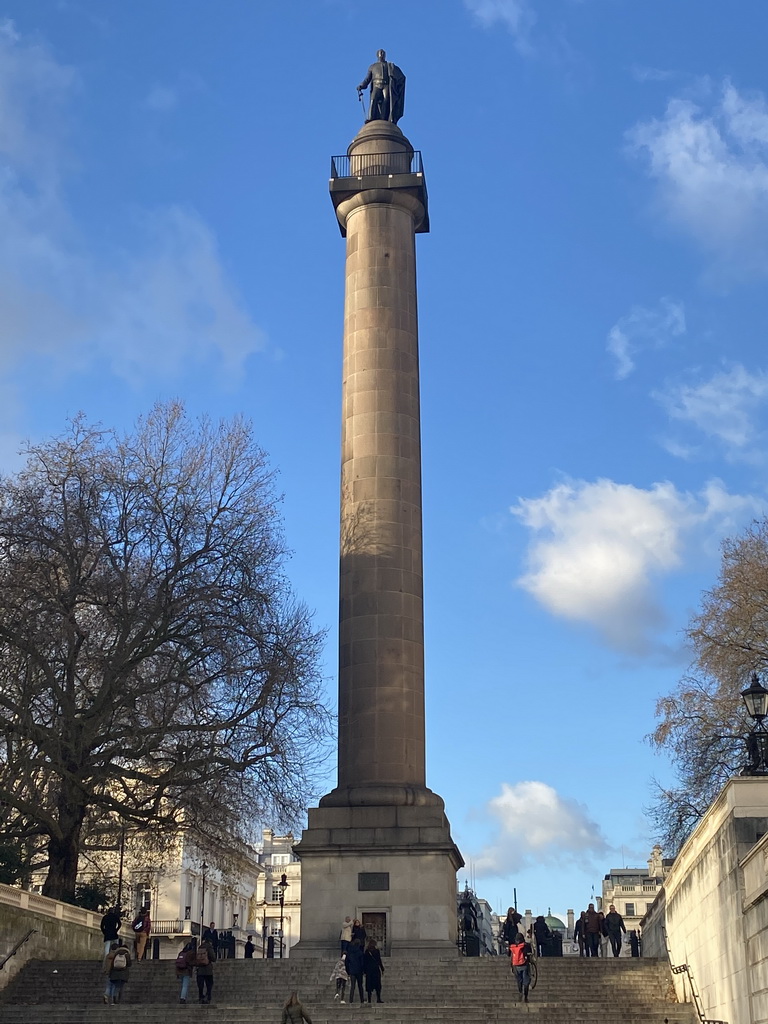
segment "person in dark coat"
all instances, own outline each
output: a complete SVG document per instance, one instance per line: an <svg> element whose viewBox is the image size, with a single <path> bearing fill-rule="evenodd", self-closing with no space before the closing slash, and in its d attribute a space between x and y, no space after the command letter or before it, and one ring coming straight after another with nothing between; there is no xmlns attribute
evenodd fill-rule
<svg viewBox="0 0 768 1024"><path fill-rule="evenodd" d="M384 968L378 947L374 938L368 940L364 955L364 970L366 986L367 1000L370 1004L372 993L376 992L377 1002L381 1003L381 985Z"/></svg>
<svg viewBox="0 0 768 1024"><path fill-rule="evenodd" d="M215 952L210 939L204 939L198 947L195 960L198 991L200 1004L211 1004L212 992L214 980L214 972ZM203 963L204 957L201 952L206 950L208 963Z"/></svg>
<svg viewBox="0 0 768 1024"><path fill-rule="evenodd" d="M587 955L594 958L598 956L598 952L602 930L602 916L595 911L594 904L590 903L584 915L584 931L587 944Z"/></svg>
<svg viewBox="0 0 768 1024"><path fill-rule="evenodd" d="M620 955L622 942L621 933L626 933L626 929L622 917L616 910L614 905L610 905L609 912L604 919L612 949L614 958Z"/></svg>
<svg viewBox="0 0 768 1024"><path fill-rule="evenodd" d="M203 941L209 940L212 946L214 953L213 959L218 959L219 934L217 928L216 930L215 922L211 921L208 927L204 931L202 937Z"/></svg>
<svg viewBox="0 0 768 1024"><path fill-rule="evenodd" d="M248 935L244 951L244 957L252 959L254 954L255 946L252 940L252 935Z"/></svg>
<svg viewBox="0 0 768 1024"><path fill-rule="evenodd" d="M359 919L354 919L351 935L351 940L358 939L363 950L365 949L366 945L367 936L365 928L362 925Z"/></svg>
<svg viewBox="0 0 768 1024"><path fill-rule="evenodd" d="M585 952L586 934L586 917L585 912L581 912L578 920L576 921L574 931L574 939L578 944L580 957L585 957L589 953Z"/></svg>
<svg viewBox="0 0 768 1024"><path fill-rule="evenodd" d="M519 930L519 923L522 919L522 915L518 913L517 908L510 907L500 933L502 939L510 946L515 941Z"/></svg>
<svg viewBox="0 0 768 1024"><path fill-rule="evenodd" d="M533 930L535 939L537 956L544 956L544 949L546 941L551 937L551 932L543 916L539 915L534 921Z"/></svg>
<svg viewBox="0 0 768 1024"><path fill-rule="evenodd" d="M110 908L101 919L100 926L104 939L104 956L106 957L111 950L112 943L119 940L119 932L121 925L121 916L118 908Z"/></svg>
<svg viewBox="0 0 768 1024"><path fill-rule="evenodd" d="M364 951L359 939L353 939L347 950L346 957L346 967L350 982L350 993L349 1004L353 1003L356 986L359 991L359 998L361 1003L364 1001L363 992L364 958Z"/></svg>

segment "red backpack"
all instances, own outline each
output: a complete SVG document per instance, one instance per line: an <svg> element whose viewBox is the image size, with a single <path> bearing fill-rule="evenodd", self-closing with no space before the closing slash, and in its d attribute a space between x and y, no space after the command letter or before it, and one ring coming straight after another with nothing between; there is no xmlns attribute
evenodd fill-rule
<svg viewBox="0 0 768 1024"><path fill-rule="evenodd" d="M511 960L512 966L524 966L527 961L527 956L525 952L525 943L511 945L510 948Z"/></svg>

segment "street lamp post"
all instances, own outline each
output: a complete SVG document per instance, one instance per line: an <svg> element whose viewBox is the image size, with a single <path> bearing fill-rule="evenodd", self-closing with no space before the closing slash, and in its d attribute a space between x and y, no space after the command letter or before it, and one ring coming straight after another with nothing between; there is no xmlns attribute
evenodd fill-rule
<svg viewBox="0 0 768 1024"><path fill-rule="evenodd" d="M764 721L768 714L768 689L761 685L758 673L753 671L750 682L750 686L741 692L748 714L754 723L752 729L746 738L748 762L741 771L742 776L757 776L768 775L768 733Z"/></svg>
<svg viewBox="0 0 768 1024"><path fill-rule="evenodd" d="M281 876L281 881L277 884L280 892L279 898L280 912L280 959L283 959L283 932L284 910L284 906L285 890L289 885L286 874L284 872Z"/></svg>
<svg viewBox="0 0 768 1024"><path fill-rule="evenodd" d="M208 866L204 860L201 865L202 875L201 907L200 910L200 940L201 942L204 930L204 903L205 895L206 873Z"/></svg>

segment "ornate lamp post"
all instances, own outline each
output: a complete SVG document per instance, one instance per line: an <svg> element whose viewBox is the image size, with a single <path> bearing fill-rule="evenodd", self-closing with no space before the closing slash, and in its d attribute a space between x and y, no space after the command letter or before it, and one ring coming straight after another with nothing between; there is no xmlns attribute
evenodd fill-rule
<svg viewBox="0 0 768 1024"><path fill-rule="evenodd" d="M280 911L280 959L283 959L283 933L284 911L284 906L285 890L289 885L286 874L284 872L281 876L281 881L277 884L280 891L279 899Z"/></svg>
<svg viewBox="0 0 768 1024"><path fill-rule="evenodd" d="M757 673L753 671L750 682L750 686L741 692L747 711L754 724L752 729L746 738L748 762L741 772L742 776L755 776L768 775L768 731L765 726L764 720L768 715L768 690L761 684Z"/></svg>

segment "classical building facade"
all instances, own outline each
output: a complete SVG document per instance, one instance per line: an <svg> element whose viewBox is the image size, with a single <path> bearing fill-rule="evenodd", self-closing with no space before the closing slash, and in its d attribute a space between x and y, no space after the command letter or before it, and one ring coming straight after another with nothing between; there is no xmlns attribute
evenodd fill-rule
<svg viewBox="0 0 768 1024"><path fill-rule="evenodd" d="M277 836L272 829L263 829L262 843L257 855L260 871L256 891L251 901L249 920L256 930L254 941L264 954L280 958L282 938L282 957L287 958L290 954L290 948L299 941L301 917L301 863L292 850L296 840L292 834ZM286 885L282 884L284 875Z"/></svg>
<svg viewBox="0 0 768 1024"><path fill-rule="evenodd" d="M672 860L663 858L661 846L655 845L647 862L647 869L638 867L622 868L613 868L604 877L602 883L602 895L596 900L597 908L607 914L610 904L614 905L623 918L628 933L633 930L638 931L642 919L649 910L661 888L673 862ZM622 955L630 955L629 945L622 946Z"/></svg>

